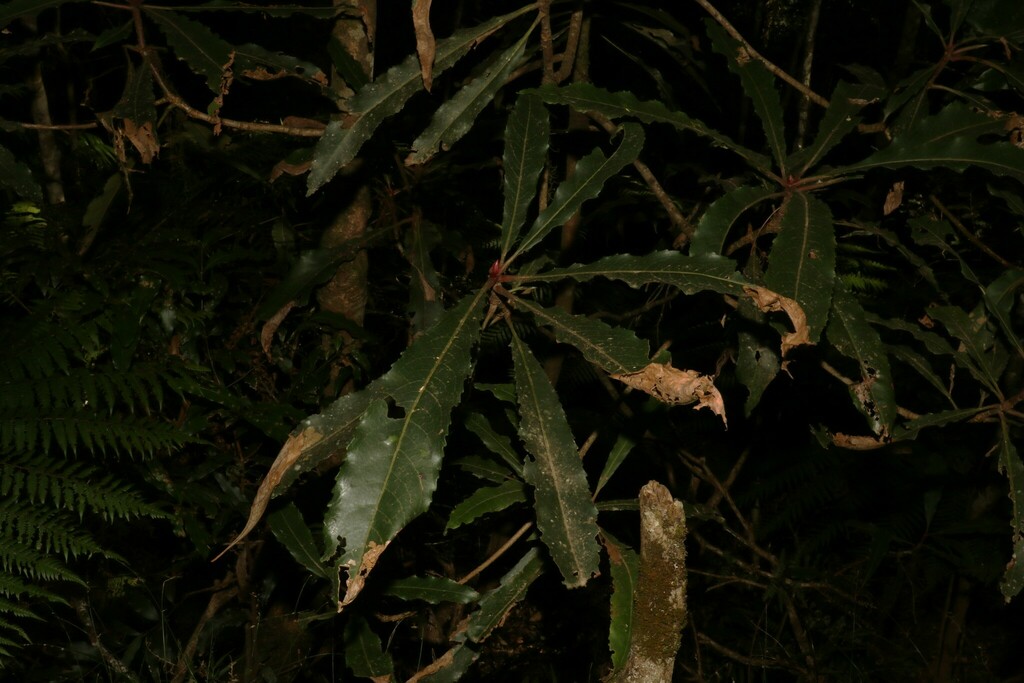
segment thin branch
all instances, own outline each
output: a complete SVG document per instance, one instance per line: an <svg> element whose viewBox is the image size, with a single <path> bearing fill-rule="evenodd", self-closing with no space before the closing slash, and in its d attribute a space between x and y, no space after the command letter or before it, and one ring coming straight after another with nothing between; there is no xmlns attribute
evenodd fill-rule
<svg viewBox="0 0 1024 683"><path fill-rule="evenodd" d="M995 252L970 231L966 227L938 198L936 195L930 195L930 201L951 224L969 241L981 251L1005 268L1014 268L1015 265Z"/></svg>
<svg viewBox="0 0 1024 683"><path fill-rule="evenodd" d="M554 73L555 83L559 83L563 81L571 75L579 45L580 38L583 19L583 14L582 9L577 9L571 15L568 35L565 49L561 56L561 63L558 70ZM555 57L551 62L551 66L560 57Z"/></svg>
<svg viewBox="0 0 1024 683"><path fill-rule="evenodd" d="M808 22L804 58L802 68L802 83L810 90L816 34L820 16L821 0L813 0ZM810 99L806 96L801 99L799 106L797 139L799 147L803 147L806 141L809 116L809 109Z"/></svg>
<svg viewBox="0 0 1024 683"><path fill-rule="evenodd" d="M79 124L44 124L17 122L7 122L28 130L72 131L75 130L85 130L98 128L99 126L96 122Z"/></svg>
<svg viewBox="0 0 1024 683"><path fill-rule="evenodd" d="M543 62L543 84L552 84L556 83L556 73L554 67L554 62L555 58L554 53L553 38L551 20L551 0L540 0L538 4L541 28L540 35L540 41L542 50Z"/></svg>
<svg viewBox="0 0 1024 683"><path fill-rule="evenodd" d="M105 663L120 676L129 681L138 682L139 678L135 674L124 662L113 654L103 645L88 605L85 599L75 599L72 603L79 620L85 628L91 645L96 649Z"/></svg>
<svg viewBox="0 0 1024 683"><path fill-rule="evenodd" d="M700 644L705 645L725 656L744 665L757 668L766 668L783 669L798 672L803 676L807 676L808 672L801 668L781 660L747 656L718 643L702 633L697 633L697 639Z"/></svg>
<svg viewBox="0 0 1024 683"><path fill-rule="evenodd" d="M465 584L477 576L504 554L517 541L532 527L532 522L526 522L497 550L481 564L458 581L459 584Z"/></svg>
<svg viewBox="0 0 1024 683"><path fill-rule="evenodd" d="M708 0L695 0L701 7L705 9L720 26L743 46L749 56L759 61L773 74L803 94L810 100L823 107L829 107L829 101L787 73L756 51L753 47Z"/></svg>

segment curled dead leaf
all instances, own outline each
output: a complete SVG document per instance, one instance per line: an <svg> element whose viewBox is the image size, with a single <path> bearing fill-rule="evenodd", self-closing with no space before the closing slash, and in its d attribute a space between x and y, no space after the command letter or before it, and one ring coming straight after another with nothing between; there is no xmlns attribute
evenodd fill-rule
<svg viewBox="0 0 1024 683"><path fill-rule="evenodd" d="M887 216L894 212L902 204L903 192L905 184L904 181L895 182L887 194L883 207L883 215Z"/></svg>
<svg viewBox="0 0 1024 683"><path fill-rule="evenodd" d="M366 579L377 563L381 555L386 549L390 541L380 544L371 541L364 552L358 569L354 572L350 566L348 578L346 582L346 592L342 599L337 606L338 613L355 600L365 585Z"/></svg>
<svg viewBox="0 0 1024 683"><path fill-rule="evenodd" d="M432 0L414 0L412 8L412 16L415 34L417 52L420 64L422 77L425 89L430 92L432 85L432 72L436 49L436 42L430 26L429 15Z"/></svg>
<svg viewBox="0 0 1024 683"><path fill-rule="evenodd" d="M640 390L669 405L685 405L697 403L697 408L708 408L717 415L727 424L723 398L715 386L712 378L692 370L679 370L667 364L651 363L640 371L632 373L612 374L611 376L629 386Z"/></svg>
<svg viewBox="0 0 1024 683"><path fill-rule="evenodd" d="M147 122L137 126L131 119L125 119L123 123L123 128L124 134L129 140L139 153L141 161L146 164L150 164L155 156L157 156L160 148L159 143L154 131L152 122Z"/></svg>
<svg viewBox="0 0 1024 683"><path fill-rule="evenodd" d="M262 348L267 357L271 358L270 347L275 333L290 311L298 304L293 300L287 303L283 306L266 322L261 330L260 339Z"/></svg>
<svg viewBox="0 0 1024 683"><path fill-rule="evenodd" d="M872 436L860 435L849 435L841 433L836 433L832 435L832 441L834 445L851 450L874 450L888 445L888 440L881 438Z"/></svg>
<svg viewBox="0 0 1024 683"><path fill-rule="evenodd" d="M249 517L243 529L212 561L216 561L247 536L255 527L263 516L276 488L290 468L296 463L304 452L322 439L324 435L310 426L303 430L292 434L285 443L260 485L251 505Z"/></svg>
<svg viewBox="0 0 1024 683"><path fill-rule="evenodd" d="M750 285L744 287L744 291L762 312L785 312L790 319L794 331L782 336L781 354L784 359L790 350L799 345L810 344L809 331L806 315L798 303L794 300L763 287Z"/></svg>

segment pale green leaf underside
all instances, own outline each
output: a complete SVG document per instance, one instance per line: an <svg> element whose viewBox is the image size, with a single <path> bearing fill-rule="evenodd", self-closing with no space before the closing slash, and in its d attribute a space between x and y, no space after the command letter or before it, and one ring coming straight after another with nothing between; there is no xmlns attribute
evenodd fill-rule
<svg viewBox="0 0 1024 683"><path fill-rule="evenodd" d="M816 342L827 322L835 277L836 245L831 213L828 206L816 198L803 193L794 193L783 208L780 231L772 245L765 280L767 287L797 301L806 313L810 342Z"/></svg>
<svg viewBox="0 0 1024 683"><path fill-rule="evenodd" d="M558 397L539 363L525 344L513 333L512 346L514 373L520 410L519 434L532 458L524 464L524 478L534 488L535 510L541 538L562 574L565 584L570 587L583 586L598 569L599 551L597 540L596 508L592 502L586 477L568 424Z"/></svg>
<svg viewBox="0 0 1024 683"><path fill-rule="evenodd" d="M537 182L544 165L549 144L550 125L548 111L538 98L528 95L521 95L514 106L505 131L505 144L502 169L504 173L504 206L501 237L500 258L504 260L516 239L525 220L527 211L537 192Z"/></svg>
<svg viewBox="0 0 1024 683"><path fill-rule="evenodd" d="M439 107L428 126L413 143L413 151L406 160L405 164L420 164L430 159L441 149L448 149L468 132L479 114L505 83L514 69L522 62L526 42L533 30L532 26L518 42L502 53L496 55L484 69L483 73L461 88L454 96Z"/></svg>
<svg viewBox="0 0 1024 683"><path fill-rule="evenodd" d="M342 121L333 121L328 126L316 147L307 186L307 195L311 195L332 178L344 166L353 160L362 146L371 136L384 119L400 111L408 99L424 88L418 56L414 54L389 70L380 78L364 86L348 105L356 120L350 127L344 129ZM457 31L450 37L437 42L433 73L435 77L453 65L474 46L503 25L532 9L532 4L503 16L497 17L469 29Z"/></svg>
<svg viewBox="0 0 1024 683"><path fill-rule="evenodd" d="M516 308L530 312L539 324L551 327L558 341L576 347L586 359L610 373L632 373L640 370L650 362L649 344L635 335L632 331L625 328L611 326L599 320L579 315L572 315L560 308L544 308L526 299L519 298L514 301Z"/></svg>
<svg viewBox="0 0 1024 683"><path fill-rule="evenodd" d="M637 159L644 143L644 134L641 125L628 123L623 125L621 142L613 154L606 158L599 149L592 152L578 162L571 177L559 186L550 204L537 218L509 261L514 259L537 244L554 229L562 225L572 217L585 202L598 196L605 183L625 166Z"/></svg>

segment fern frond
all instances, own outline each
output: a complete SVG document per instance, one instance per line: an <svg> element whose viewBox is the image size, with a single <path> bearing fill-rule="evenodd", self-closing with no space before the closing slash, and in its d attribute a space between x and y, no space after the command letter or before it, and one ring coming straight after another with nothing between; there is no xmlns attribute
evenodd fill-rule
<svg viewBox="0 0 1024 683"><path fill-rule="evenodd" d="M109 556L88 533L76 528L76 520L57 510L48 510L37 505L28 505L23 502L8 500L0 503L0 537L9 543L38 551L46 555L58 553L67 561L73 557L97 555Z"/></svg>

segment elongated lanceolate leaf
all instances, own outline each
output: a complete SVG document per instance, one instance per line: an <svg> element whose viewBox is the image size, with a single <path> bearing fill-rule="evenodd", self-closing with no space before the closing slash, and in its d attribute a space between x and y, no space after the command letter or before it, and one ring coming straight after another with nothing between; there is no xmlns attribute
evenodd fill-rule
<svg viewBox="0 0 1024 683"><path fill-rule="evenodd" d="M595 498L611 478L626 458L635 445L633 441L624 435L620 435L617 439L611 450L597 482L594 492Z"/></svg>
<svg viewBox="0 0 1024 683"><path fill-rule="evenodd" d="M466 633L469 640L478 643L483 641L504 619L508 613L525 595L530 586L543 572L543 561L537 548L533 547L502 577L499 587L487 593L480 601L480 609L471 615L468 621Z"/></svg>
<svg viewBox="0 0 1024 683"><path fill-rule="evenodd" d="M523 278L529 281L553 281L568 277L581 281L601 277L622 281L634 288L655 282L675 286L687 294L708 290L726 294L743 295L746 283L736 271L734 261L718 256L689 257L674 251L665 250L640 256L624 254L610 256L589 264L578 264Z"/></svg>
<svg viewBox="0 0 1024 683"><path fill-rule="evenodd" d="M967 409L956 409L937 412L924 415L895 428L893 432L893 441L910 440L916 438L917 434L926 429L931 429L965 421L979 414L984 408L969 408Z"/></svg>
<svg viewBox="0 0 1024 683"><path fill-rule="evenodd" d="M1018 290L1024 287L1024 271L1017 269L1009 269L1002 274L985 289L984 296L985 303L988 309L995 317L1002 328L1004 334L1020 355L1024 356L1024 349L1020 336L1021 332L1013 328L1011 315Z"/></svg>
<svg viewBox="0 0 1024 683"><path fill-rule="evenodd" d="M320 558L322 554L303 518L301 513L293 502L275 512L268 517L268 522L274 535L286 548L293 558L313 574L326 579L329 575L328 567L322 563Z"/></svg>
<svg viewBox="0 0 1024 683"><path fill-rule="evenodd" d="M483 487L477 490L453 509L446 525L445 531L456 528L472 521L484 515L503 510L514 504L526 502L526 489L521 481L511 480L494 487Z"/></svg>
<svg viewBox="0 0 1024 683"><path fill-rule="evenodd" d="M448 149L469 131L478 115L506 82L511 73L523 60L525 45L533 30L532 26L519 41L502 53L495 55L484 68L482 73L460 89L456 94L437 109L428 127L413 143L413 152L404 160L407 165L423 163L435 155L439 149Z"/></svg>
<svg viewBox="0 0 1024 683"><path fill-rule="evenodd" d="M940 167L961 171L969 167L978 167L997 175L1010 176L1024 183L1024 152L1009 142L979 143L978 138L983 135L1005 134L1004 121L973 111L962 103L953 103L936 115L923 120L896 137L888 146L862 161L835 170L837 174L858 173L878 167L895 168L910 166L926 169Z"/></svg>
<svg viewBox="0 0 1024 683"><path fill-rule="evenodd" d="M766 157L736 143L726 136L681 112L672 111L659 101L643 101L627 91L613 93L588 83L577 83L562 87L548 85L524 91L539 96L545 103L567 105L581 112L596 112L613 119L627 117L636 118L646 123L665 123L681 130L687 130L709 139L713 145L732 151L742 157L754 168L771 176L771 163Z"/></svg>
<svg viewBox="0 0 1024 683"><path fill-rule="evenodd" d="M519 298L513 301L516 308L530 312L541 326L550 326L559 342L575 346L587 360L610 373L629 373L638 371L649 363L650 348L648 343L638 337L630 330L619 327L613 327L599 320L570 314L560 308L544 308L531 301Z"/></svg>
<svg viewBox="0 0 1024 683"><path fill-rule="evenodd" d="M465 417L464 426L480 438L486 447L501 458L518 476L522 477L522 462L520 456L516 451L508 437L495 431L486 417L483 413L474 412ZM514 388L510 386L512 393L512 399L514 402Z"/></svg>
<svg viewBox="0 0 1024 683"><path fill-rule="evenodd" d="M394 596L404 600L420 600L433 604L439 604L443 602L451 602L461 604L467 604L479 599L479 594L471 588L444 577L418 577L414 576L394 581L384 590L385 594Z"/></svg>
<svg viewBox="0 0 1024 683"><path fill-rule="evenodd" d="M795 300L801 305L807 317L809 340L816 343L827 321L835 278L836 246L831 213L828 206L816 198L805 193L794 193L783 203L780 231L772 245L765 281L769 288Z"/></svg>
<svg viewBox="0 0 1024 683"><path fill-rule="evenodd" d="M573 175L559 186L551 203L537 218L510 260L525 252L537 244L555 228L561 226L573 216L587 200L595 198L600 192L605 182L615 175L626 165L636 160L643 146L644 134L641 125L628 123L623 125L621 142L613 154L606 158L600 150L596 150L579 161L576 166Z"/></svg>
<svg viewBox="0 0 1024 683"><path fill-rule="evenodd" d="M844 82L840 82L833 91L828 107L819 125L816 137L809 146L793 154L788 161L789 169L800 178L821 161L823 157L848 134L854 130L861 119L858 113L862 108L884 94L883 90L875 86L861 84L855 85Z"/></svg>
<svg viewBox="0 0 1024 683"><path fill-rule="evenodd" d="M713 202L701 218L699 222L690 246L690 256L709 256L713 254L722 254L726 238L732 226L744 212L776 194L774 190L764 187L742 186L730 191Z"/></svg>
<svg viewBox="0 0 1024 683"><path fill-rule="evenodd" d="M714 49L726 57L729 69L739 77L745 94L750 98L782 177L786 177L786 143L782 108L778 93L775 87L775 79L760 61L752 57L747 50L728 34L719 24L708 18L705 25Z"/></svg>
<svg viewBox="0 0 1024 683"><path fill-rule="evenodd" d="M398 112L409 98L424 88L418 55L412 54L375 81L364 86L350 102L349 108L356 120L347 128L344 121L334 121L328 125L315 150L307 188L307 195L311 195L334 176L340 169L352 160L384 119ZM433 72L435 77L454 64L473 47L503 25L534 8L531 4L508 14L494 18L473 28L457 31L450 37L437 42Z"/></svg>
<svg viewBox="0 0 1024 683"><path fill-rule="evenodd" d="M927 314L942 323L946 328L962 345L963 351L957 350L953 355L957 364L966 369L991 392L1003 400L999 379L1007 360L1006 351L996 339L984 315L977 311L971 314L956 306L944 306L927 308Z"/></svg>
<svg viewBox="0 0 1024 683"><path fill-rule="evenodd" d="M1011 521L1013 554L1001 581L1000 587L1007 601L1019 594L1024 587L1024 466L1014 444L1005 416L1000 415L1001 425L999 447L999 468L1007 478L1009 486L1009 496L1012 502L1012 514Z"/></svg>
<svg viewBox="0 0 1024 683"><path fill-rule="evenodd" d="M778 374L781 369L781 360L776 350L767 346L756 336L747 332L740 332L738 336L738 355L736 363L736 371L737 379L746 387L748 395L744 405L745 415L749 416L760 400L765 390Z"/></svg>
<svg viewBox="0 0 1024 683"><path fill-rule="evenodd" d="M231 60L231 54L233 47L204 25L174 12L144 6L144 11L160 28L179 59L184 60L192 71L205 78L208 86L213 93L220 94L222 80Z"/></svg>
<svg viewBox="0 0 1024 683"><path fill-rule="evenodd" d="M537 192L537 181L543 168L549 144L550 125L548 111L538 98L528 95L521 95L514 106L505 131L505 146L503 160L504 182L504 206L500 250L500 259L504 261L525 221L527 211Z"/></svg>
<svg viewBox="0 0 1024 683"><path fill-rule="evenodd" d="M537 523L542 539L568 587L582 587L598 569L599 551L597 540L596 508L592 501L585 473L559 398L539 363L525 344L513 333L512 346L515 379L520 410L519 434L532 458L524 466L524 478L534 489Z"/></svg>
<svg viewBox="0 0 1024 683"><path fill-rule="evenodd" d="M865 319L864 312L857 300L849 293L839 289L833 298L831 318L827 330L827 335L830 342L839 352L857 361L860 369L860 380L849 387L859 410L865 415L874 434L880 437L888 437L897 413L892 376L886 351L878 334Z"/></svg>
<svg viewBox="0 0 1024 683"><path fill-rule="evenodd" d="M612 595L610 601L609 647L611 654L613 670L618 672L625 665L629 650L632 627L633 604L639 577L639 556L633 549L613 538L606 531L602 530L602 539L608 555L612 584Z"/></svg>
<svg viewBox="0 0 1024 683"><path fill-rule="evenodd" d="M461 397L464 382L471 369L471 351L479 336L482 310L487 294L483 288L445 313L436 325L404 353L379 383L405 413L401 418L389 417L387 403L373 399L349 444L347 459L340 469L324 522L326 555L333 558L341 542L346 546L336 564L349 570L345 596L339 603L339 610L355 599L384 548L407 523L427 509L436 485L452 409Z"/></svg>
<svg viewBox="0 0 1024 683"><path fill-rule="evenodd" d="M950 393L949 388L936 373L929 359L909 347L902 345L887 345L887 352L895 359L905 364L913 369L947 399L952 407L957 408L956 403Z"/></svg>
<svg viewBox="0 0 1024 683"><path fill-rule="evenodd" d="M124 91L120 100L114 108L112 114L117 117L129 120L138 125L156 121L156 109L154 103L154 96L152 72L148 60L145 60L137 67L129 60Z"/></svg>

